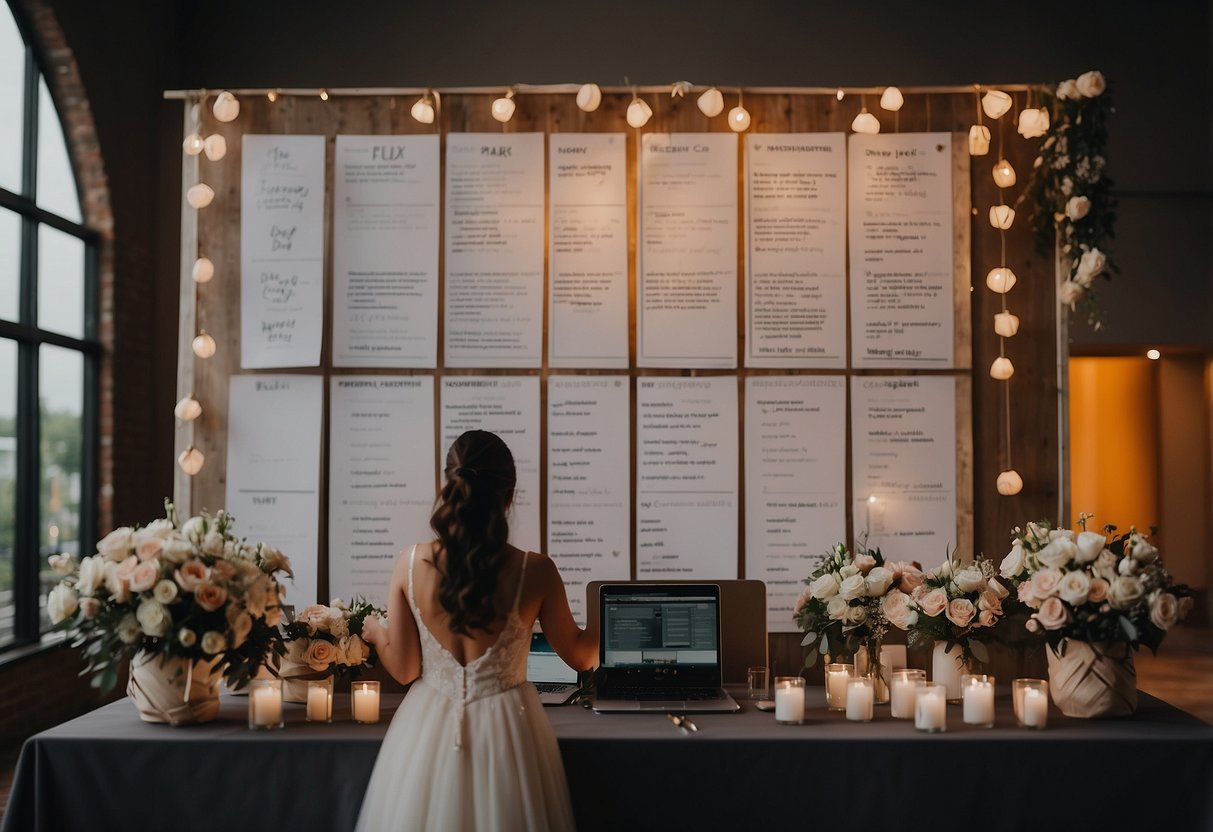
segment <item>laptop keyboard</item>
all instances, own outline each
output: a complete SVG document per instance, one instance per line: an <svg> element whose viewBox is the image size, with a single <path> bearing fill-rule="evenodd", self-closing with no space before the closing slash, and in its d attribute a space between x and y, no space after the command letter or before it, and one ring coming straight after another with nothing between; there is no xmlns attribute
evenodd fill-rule
<svg viewBox="0 0 1213 832"><path fill-rule="evenodd" d="M598 698L606 700L643 701L677 700L698 701L722 699L719 688L684 688L672 689L668 687L639 688L622 691L603 690L598 693Z"/></svg>
<svg viewBox="0 0 1213 832"><path fill-rule="evenodd" d="M564 683L534 683L536 690L540 693L558 693L565 692L571 689L571 685Z"/></svg>

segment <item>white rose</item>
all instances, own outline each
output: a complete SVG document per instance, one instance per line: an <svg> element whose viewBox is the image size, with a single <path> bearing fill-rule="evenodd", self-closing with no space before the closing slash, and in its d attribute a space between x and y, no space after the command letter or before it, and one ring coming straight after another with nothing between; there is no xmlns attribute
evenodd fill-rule
<svg viewBox="0 0 1213 832"><path fill-rule="evenodd" d="M1060 538L1052 541L1036 554L1036 559L1044 565L1059 568L1065 567L1077 554L1077 545L1068 539Z"/></svg>
<svg viewBox="0 0 1213 832"><path fill-rule="evenodd" d="M1131 535L1128 544L1128 554L1136 561L1147 563L1154 561L1158 555L1158 550L1148 540L1144 535L1138 533Z"/></svg>
<svg viewBox="0 0 1213 832"><path fill-rule="evenodd" d="M839 597L846 601L861 597L865 594L865 577L859 574L855 574L844 579L839 586Z"/></svg>
<svg viewBox="0 0 1213 832"><path fill-rule="evenodd" d="M1093 567L1095 573L1109 582L1115 578L1117 573L1116 568L1117 560L1116 556L1110 549L1104 548L1097 557Z"/></svg>
<svg viewBox="0 0 1213 832"><path fill-rule="evenodd" d="M76 588L83 595L92 597L105 582L105 559L100 556L93 556L81 560Z"/></svg>
<svg viewBox="0 0 1213 832"><path fill-rule="evenodd" d="M167 579L163 579L158 582L153 589L153 597L159 603L167 605L176 599L178 594L177 586L175 582Z"/></svg>
<svg viewBox="0 0 1213 832"><path fill-rule="evenodd" d="M48 556L48 562L54 572L62 576L69 574L73 571L75 564L74 555L67 553L58 553Z"/></svg>
<svg viewBox="0 0 1213 832"><path fill-rule="evenodd" d="M839 596L835 596L828 601L827 606L827 614L831 620L843 620L846 614L848 607L847 601Z"/></svg>
<svg viewBox="0 0 1213 832"><path fill-rule="evenodd" d="M1122 609L1128 609L1141 600L1144 595L1144 589L1140 580L1135 577L1121 575L1112 581L1109 590L1109 600L1113 608Z"/></svg>
<svg viewBox="0 0 1213 832"><path fill-rule="evenodd" d="M1077 78L1075 86L1078 92L1084 97L1091 98L1101 95L1106 90L1106 80L1102 73L1098 71L1088 71Z"/></svg>
<svg viewBox="0 0 1213 832"><path fill-rule="evenodd" d="M152 599L146 599L140 603L136 613L137 620L144 633L151 637L161 637L167 632L172 623L172 617L165 606Z"/></svg>
<svg viewBox="0 0 1213 832"><path fill-rule="evenodd" d="M1126 556L1119 563L1117 567L1118 574L1124 576L1130 576L1136 574L1139 570L1139 564L1131 558Z"/></svg>
<svg viewBox="0 0 1213 832"><path fill-rule="evenodd" d="M130 591L129 582L119 574L118 563L111 560L104 563L106 589L114 600L118 603L126 603L130 598Z"/></svg>
<svg viewBox="0 0 1213 832"><path fill-rule="evenodd" d="M1080 300L1085 292L1085 287L1074 280L1066 280L1059 286L1058 293L1059 302L1065 305L1071 305Z"/></svg>
<svg viewBox="0 0 1213 832"><path fill-rule="evenodd" d="M1085 531L1078 535L1076 542L1078 553L1075 559L1080 563L1088 563L1096 560L1105 547L1106 537L1101 533Z"/></svg>
<svg viewBox="0 0 1213 832"><path fill-rule="evenodd" d="M48 593L47 606L48 615L52 624L58 624L75 614L79 606L78 596L75 590L63 583L59 583Z"/></svg>
<svg viewBox="0 0 1213 832"><path fill-rule="evenodd" d="M130 552L133 530L129 527L121 527L107 534L97 545L98 553L109 560L118 561L124 560Z"/></svg>
<svg viewBox="0 0 1213 832"><path fill-rule="evenodd" d="M1073 221L1078 221L1085 217L1089 212L1091 207L1091 203L1089 198L1085 196L1074 196L1069 199L1066 204L1065 213L1068 218Z"/></svg>
<svg viewBox="0 0 1213 832"><path fill-rule="evenodd" d="M1075 279L1079 282L1089 286L1090 280L1102 273L1106 267L1107 263L1106 256L1097 248L1092 248L1084 252L1079 262Z"/></svg>
<svg viewBox="0 0 1213 832"><path fill-rule="evenodd" d="M1058 586L1058 594L1062 600L1074 606L1079 606L1087 602L1090 589L1090 576L1084 571L1069 571L1062 578Z"/></svg>
<svg viewBox="0 0 1213 832"><path fill-rule="evenodd" d="M185 521L181 528L181 532L188 540L197 541L206 533L207 527L207 523L205 518L201 516L194 516Z"/></svg>
<svg viewBox="0 0 1213 832"><path fill-rule="evenodd" d="M842 579L845 579L859 574L860 572L859 568L853 564L848 564L840 568L839 573L838 573Z"/></svg>
<svg viewBox="0 0 1213 832"><path fill-rule="evenodd" d="M887 568L882 566L878 566L871 569L867 574L865 581L865 591L868 596L873 597L877 597L885 594L888 590L893 581L894 577L893 572Z"/></svg>
<svg viewBox="0 0 1213 832"><path fill-rule="evenodd" d="M848 606L845 615L845 623L850 626L856 626L863 623L866 620L868 613L866 606L861 605L857 606Z"/></svg>
<svg viewBox="0 0 1213 832"><path fill-rule="evenodd" d="M1016 540L1013 545L1010 551L1001 562L1000 573L1003 577L1010 578L1014 578L1022 572L1024 567L1025 554L1020 541Z"/></svg>
<svg viewBox="0 0 1213 832"><path fill-rule="evenodd" d="M186 539L178 535L175 535L168 540L164 541L161 553L161 558L166 561L175 565L179 565L185 562L193 552L193 545Z"/></svg>
<svg viewBox="0 0 1213 832"><path fill-rule="evenodd" d="M1032 538L1038 542L1043 543L1047 542L1050 538L1047 526L1033 522L1028 522L1027 527L1028 531Z"/></svg>
<svg viewBox="0 0 1213 832"><path fill-rule="evenodd" d="M810 583L809 588L813 598L821 600L828 600L838 594L839 586L839 582L833 573L826 573Z"/></svg>
<svg viewBox="0 0 1213 832"><path fill-rule="evenodd" d="M192 647L197 641L197 635L193 630L187 627L183 627L179 629L177 636L179 642L186 648Z"/></svg>
<svg viewBox="0 0 1213 832"><path fill-rule="evenodd" d="M103 608L101 601L92 597L84 597L79 600L80 611L85 619L93 619L100 613Z"/></svg>
<svg viewBox="0 0 1213 832"><path fill-rule="evenodd" d="M1177 624L1179 619L1179 603L1175 596L1169 593L1164 593L1157 591L1151 594L1150 603L1150 620L1159 629L1168 630Z"/></svg>
<svg viewBox="0 0 1213 832"><path fill-rule="evenodd" d="M223 634L215 631L207 631L203 636L201 642L201 647L203 652L208 655L213 655L224 651L227 647L227 641Z"/></svg>
<svg viewBox="0 0 1213 832"><path fill-rule="evenodd" d="M882 608L885 616L891 624L903 630L908 630L918 622L918 613L913 607L911 597L900 591L895 591L888 594L883 601Z"/></svg>
<svg viewBox="0 0 1213 832"><path fill-rule="evenodd" d="M986 588L986 580L980 569L972 567L967 567L957 572L953 579L961 591L966 593L980 591Z"/></svg>
<svg viewBox="0 0 1213 832"><path fill-rule="evenodd" d="M1071 79L1060 82L1056 92L1057 97L1061 99L1077 99L1081 97L1081 93L1079 91L1075 80Z"/></svg>
<svg viewBox="0 0 1213 832"><path fill-rule="evenodd" d="M205 554L215 557L219 557L223 555L224 549L224 539L218 532L212 531L206 534L199 545L200 550Z"/></svg>
<svg viewBox="0 0 1213 832"><path fill-rule="evenodd" d="M127 612L119 622L116 628L116 632L120 640L126 644L132 644L138 641L142 635L142 631L139 622L134 613Z"/></svg>

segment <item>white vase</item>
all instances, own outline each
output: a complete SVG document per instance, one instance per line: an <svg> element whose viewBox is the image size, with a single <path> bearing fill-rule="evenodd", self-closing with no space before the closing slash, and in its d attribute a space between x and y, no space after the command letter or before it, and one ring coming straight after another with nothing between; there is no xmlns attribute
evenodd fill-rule
<svg viewBox="0 0 1213 832"><path fill-rule="evenodd" d="M959 645L954 645L948 652L946 642L935 642L932 654L932 662L931 681L937 684L943 684L946 688L946 697L949 702L961 701L961 676L970 671L962 656L962 651Z"/></svg>
<svg viewBox="0 0 1213 832"><path fill-rule="evenodd" d="M209 661L193 661L160 655L153 655L140 651L131 660L127 692L144 721L169 724L175 726L207 722L214 720L219 708L219 690L223 667L219 657Z"/></svg>

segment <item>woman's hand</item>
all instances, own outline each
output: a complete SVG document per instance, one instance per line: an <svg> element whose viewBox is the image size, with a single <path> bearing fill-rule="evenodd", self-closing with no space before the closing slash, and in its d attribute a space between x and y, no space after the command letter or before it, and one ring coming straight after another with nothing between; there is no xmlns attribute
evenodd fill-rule
<svg viewBox="0 0 1213 832"><path fill-rule="evenodd" d="M363 622L361 638L366 642L380 649L389 642L389 633L377 615L367 615Z"/></svg>

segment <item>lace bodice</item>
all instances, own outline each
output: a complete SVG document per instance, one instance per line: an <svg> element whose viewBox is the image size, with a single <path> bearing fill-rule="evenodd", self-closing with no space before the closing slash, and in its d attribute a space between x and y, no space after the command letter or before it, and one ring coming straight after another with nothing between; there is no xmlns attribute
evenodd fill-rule
<svg viewBox="0 0 1213 832"><path fill-rule="evenodd" d="M420 681L457 703L464 704L496 695L524 683L526 679L526 658L529 652L530 632L517 612L527 563L525 556L513 607L495 643L483 654L466 665L461 664L437 639L425 624L413 592L413 567L416 550L415 545L410 555L408 582L409 600L418 628L422 650L422 675Z"/></svg>

